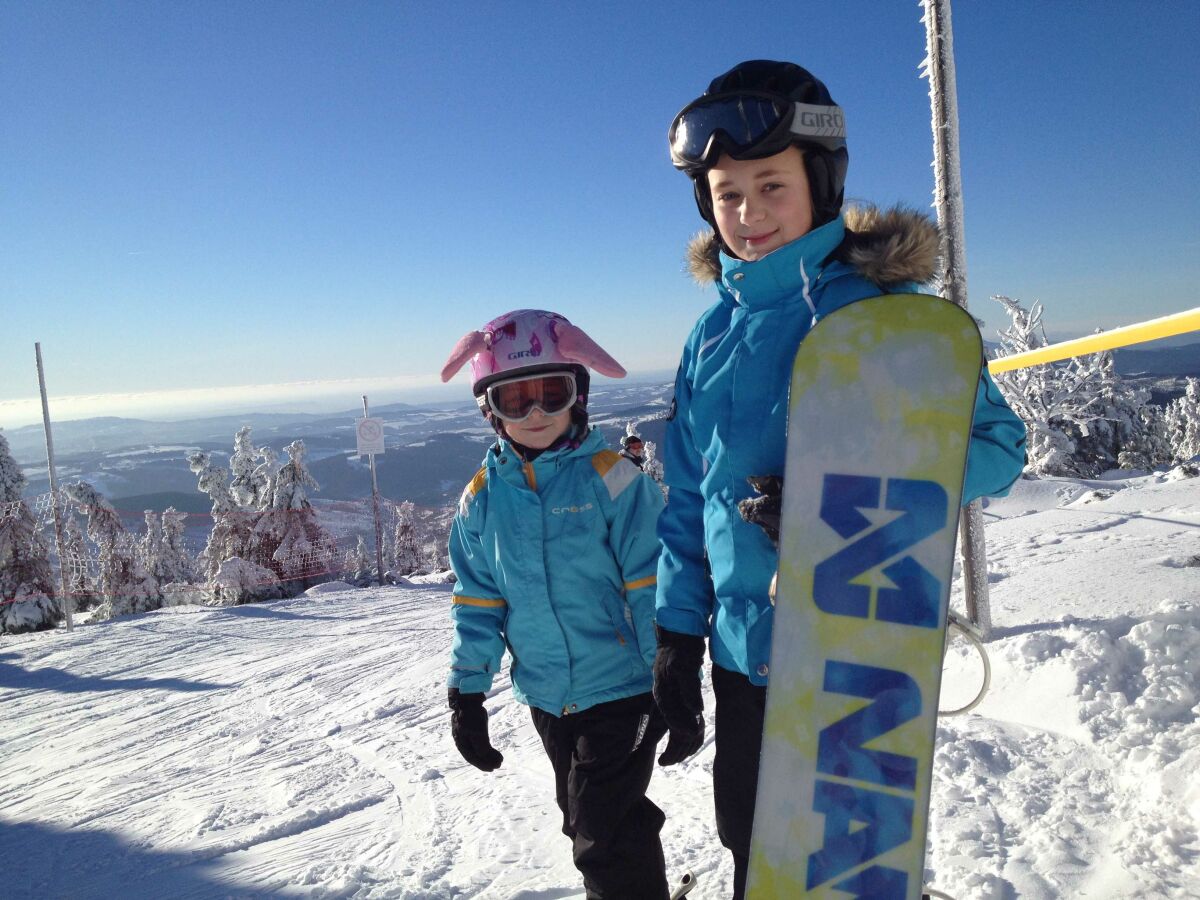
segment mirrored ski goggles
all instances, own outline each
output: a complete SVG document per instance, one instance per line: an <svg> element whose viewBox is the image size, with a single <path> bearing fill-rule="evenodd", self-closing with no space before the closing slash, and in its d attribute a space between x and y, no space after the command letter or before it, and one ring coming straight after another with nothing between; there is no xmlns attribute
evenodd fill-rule
<svg viewBox="0 0 1200 900"><path fill-rule="evenodd" d="M800 103L766 92L740 91L702 97L685 107L674 119L668 134L672 159L675 166L690 173L706 170L712 166L721 152L726 152L737 159L758 159L780 152L797 139L832 150L846 146L844 117L840 107Z"/></svg>
<svg viewBox="0 0 1200 900"><path fill-rule="evenodd" d="M504 380L488 386L486 393L487 402L492 412L506 422L521 422L528 418L536 407L547 416L558 415L570 409L577 399L577 388L574 375L566 372L536 374Z"/></svg>

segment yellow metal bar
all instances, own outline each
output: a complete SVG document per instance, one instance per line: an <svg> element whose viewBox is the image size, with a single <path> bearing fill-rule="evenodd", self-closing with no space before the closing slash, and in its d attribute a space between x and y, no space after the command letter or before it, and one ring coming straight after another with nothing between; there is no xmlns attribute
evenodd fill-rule
<svg viewBox="0 0 1200 900"><path fill-rule="evenodd" d="M1200 307L1191 310L1104 332L988 361L988 369L993 374L1066 359L1176 335L1200 329Z"/></svg>

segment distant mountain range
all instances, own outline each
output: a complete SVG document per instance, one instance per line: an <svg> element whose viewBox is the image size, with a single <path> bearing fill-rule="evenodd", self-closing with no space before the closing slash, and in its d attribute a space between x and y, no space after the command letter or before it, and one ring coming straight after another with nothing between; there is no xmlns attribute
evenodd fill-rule
<svg viewBox="0 0 1200 900"><path fill-rule="evenodd" d="M106 417L56 423L54 434L59 478L64 482L83 479L97 486L120 510L132 513L171 506L187 512L206 512L211 504L196 488L196 476L189 470L185 455L194 450L208 451L219 464L227 464L237 429L250 424L255 445L269 444L284 459L284 446L298 438L305 442L310 470L322 487L314 496L327 500L349 500L370 496L368 461L356 457L354 422L362 413L354 409L322 414L300 413L260 413L165 422ZM380 494L392 500L411 500L421 506L441 506L453 501L479 465L494 437L471 400L455 404L426 406L398 403L372 408L371 414L385 420L386 452L375 459ZM665 423L661 418L670 405L672 385L664 380L602 382L594 386L591 401L592 420L615 445L629 420L638 420L643 438L661 444ZM1156 403L1181 394L1183 377L1200 377L1200 342L1180 344L1177 340L1114 351L1114 365L1121 375L1152 386ZM29 495L48 490L43 429L35 424L3 432L29 480Z"/></svg>
<svg viewBox="0 0 1200 900"><path fill-rule="evenodd" d="M1137 347L1114 350L1114 366L1121 375L1142 375L1160 377L1200 377L1200 343L1190 343L1182 346L1169 346L1153 349L1144 349Z"/></svg>
<svg viewBox="0 0 1200 900"><path fill-rule="evenodd" d="M107 417L57 423L54 432L58 478L64 483L82 479L96 486L121 512L134 518L146 509L162 510L171 505L184 512L207 512L212 504L196 488L196 477L187 466L186 455L195 450L208 451L219 465L227 465L235 433L244 425L251 425L254 444L271 446L285 462L284 447L297 438L304 440L309 469L322 488L312 496L325 500L349 500L370 496L371 484L368 461L356 455L354 422L362 413L359 409L327 414L257 414L161 422ZM376 473L381 495L395 501L410 500L421 506L437 507L453 502L478 468L494 436L472 400L448 406L387 405L371 409L371 415L385 420L386 453L376 456ZM657 382L612 382L595 385L590 400L592 419L614 446L630 420L643 421L640 431L647 440L661 442L665 422L648 420L665 414L671 400L672 384ZM44 436L40 425L3 431L29 482L27 495L48 491Z"/></svg>

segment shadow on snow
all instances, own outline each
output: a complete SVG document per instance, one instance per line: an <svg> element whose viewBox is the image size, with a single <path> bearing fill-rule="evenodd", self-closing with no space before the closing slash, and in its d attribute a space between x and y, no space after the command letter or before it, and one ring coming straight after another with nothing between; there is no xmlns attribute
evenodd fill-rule
<svg viewBox="0 0 1200 900"><path fill-rule="evenodd" d="M17 900L28 898L122 898L126 900L145 898L249 898L269 895L270 888L253 888L232 884L202 870L212 862L185 852L152 851L137 847L112 832L79 828L73 829L36 822L0 822L0 844L5 850L3 896Z"/></svg>

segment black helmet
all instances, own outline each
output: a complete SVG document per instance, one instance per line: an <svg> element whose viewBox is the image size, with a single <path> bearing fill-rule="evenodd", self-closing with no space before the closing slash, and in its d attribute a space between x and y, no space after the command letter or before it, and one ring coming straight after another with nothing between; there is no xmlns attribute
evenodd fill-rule
<svg viewBox="0 0 1200 900"><path fill-rule="evenodd" d="M673 145L673 163L693 179L696 202L701 215L714 229L720 241L706 176L719 151L727 152L736 159L754 159L774 155L793 143L802 149L812 198L814 227L832 221L841 211L848 160L842 115L823 83L805 69L793 63L767 60L752 60L741 63L713 80L705 93L676 116L669 134L674 144L679 124L684 115L709 98L716 99L717 95L747 93L765 101L771 97L787 102L775 108L777 113L787 116L787 121L775 123L784 126L753 137L744 148L737 146L737 140L723 131L715 132L708 141L706 159L700 163L680 158ZM819 109L804 112L830 124L830 128L790 128L793 106L797 103Z"/></svg>
<svg viewBox="0 0 1200 900"><path fill-rule="evenodd" d="M640 444L644 443L642 438L636 434L625 434L620 441L620 446L624 449L628 448L628 444L635 442Z"/></svg>

